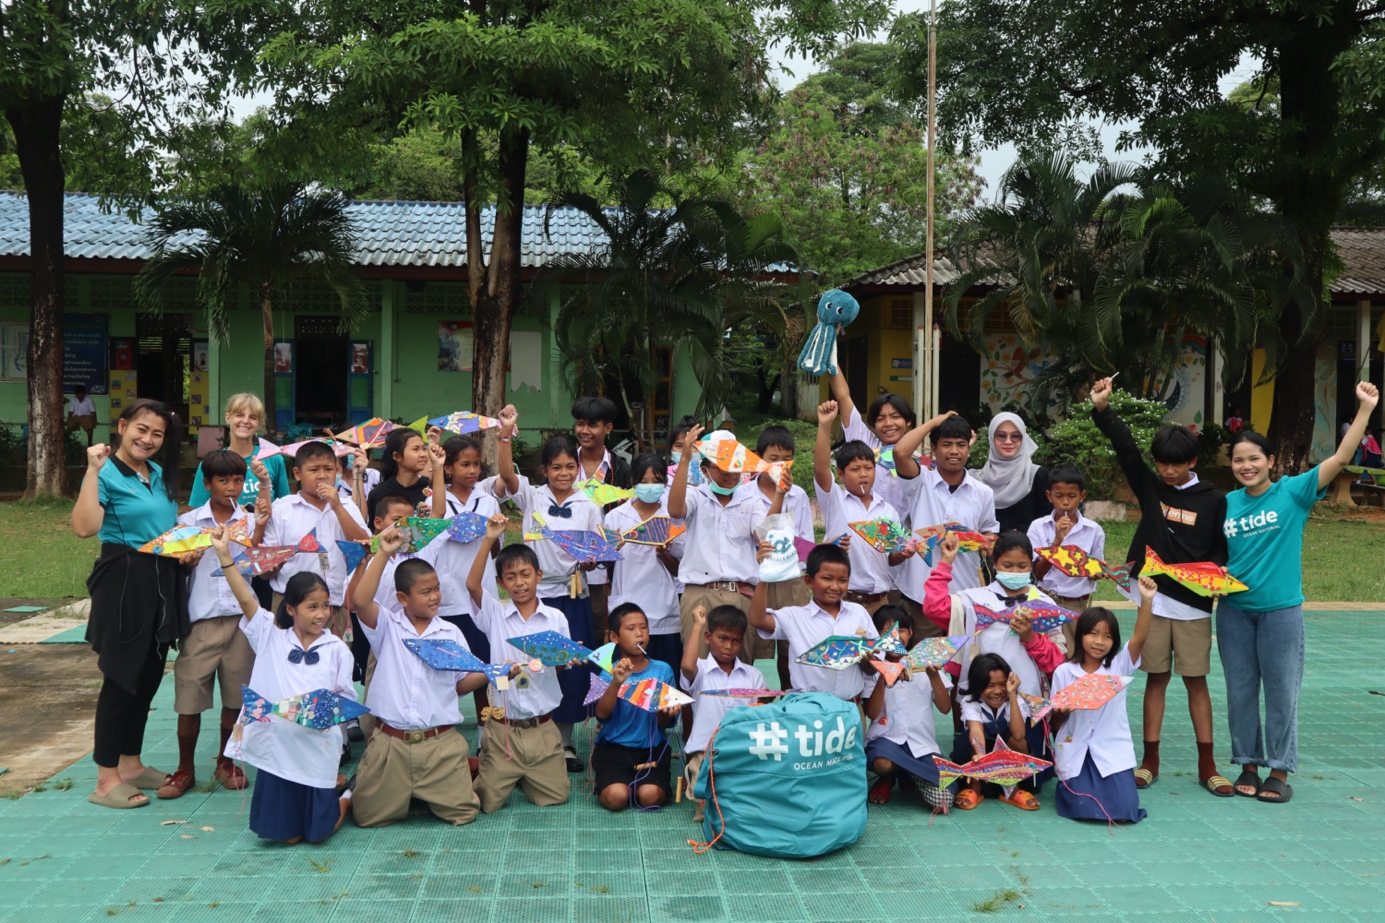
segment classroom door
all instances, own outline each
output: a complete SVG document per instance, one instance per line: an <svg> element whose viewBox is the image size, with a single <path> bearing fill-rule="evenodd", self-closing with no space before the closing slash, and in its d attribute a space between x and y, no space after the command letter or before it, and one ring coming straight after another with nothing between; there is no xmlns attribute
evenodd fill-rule
<svg viewBox="0 0 1385 923"><path fill-rule="evenodd" d="M348 416L348 378L350 367L350 345L348 337L339 331L340 318L335 316L300 316L295 317L295 422L306 424L315 430L343 428Z"/></svg>
<svg viewBox="0 0 1385 923"><path fill-rule="evenodd" d="M188 419L187 387L191 349L191 330L188 315L178 314L149 315L141 313L136 316L137 349L135 359L137 393L139 397L157 400L169 405L183 422Z"/></svg>
<svg viewBox="0 0 1385 923"><path fill-rule="evenodd" d="M346 400L347 404L346 413L347 422L355 422L370 419L373 415L373 342L353 340L348 345Z"/></svg>
<svg viewBox="0 0 1385 923"><path fill-rule="evenodd" d="M955 339L945 330L941 338L939 355L938 412L955 410L972 420L981 406L980 385L981 355L967 343Z"/></svg>

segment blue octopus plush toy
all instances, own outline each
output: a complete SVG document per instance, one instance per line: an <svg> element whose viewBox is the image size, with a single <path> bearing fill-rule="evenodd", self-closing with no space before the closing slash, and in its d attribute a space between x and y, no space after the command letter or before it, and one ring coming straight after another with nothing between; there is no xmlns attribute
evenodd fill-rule
<svg viewBox="0 0 1385 923"><path fill-rule="evenodd" d="M833 289L824 293L819 300L817 311L818 322L809 335L797 360L797 367L815 376L834 375L838 372L837 362L836 337L839 326L844 326L852 322L859 314L859 304L852 296L841 290Z"/></svg>

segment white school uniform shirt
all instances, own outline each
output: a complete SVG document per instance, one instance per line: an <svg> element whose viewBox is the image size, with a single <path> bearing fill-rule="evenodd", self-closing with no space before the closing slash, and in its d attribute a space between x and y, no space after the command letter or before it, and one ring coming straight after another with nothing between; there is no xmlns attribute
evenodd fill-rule
<svg viewBox="0 0 1385 923"><path fill-rule="evenodd" d="M85 397L79 400L75 396L69 399L67 407L67 413L78 416L91 415L95 414L94 403L90 397Z"/></svg>
<svg viewBox="0 0 1385 923"><path fill-rule="evenodd" d="M900 479L908 511L907 515L912 528L919 529L952 521L959 522L968 529L983 533L993 533L999 530L992 489L975 478L969 470L956 490L952 491L939 473L932 469L921 468L918 476L912 479ZM923 554L919 552L892 570L897 586L904 595L920 603L931 566L925 562ZM980 559L976 552L962 552L954 562L952 579L949 586L952 593L980 586Z"/></svg>
<svg viewBox="0 0 1385 923"><path fill-rule="evenodd" d="M327 631L308 648L319 655L317 664L289 662L289 652L304 649L292 629L275 628L273 615L261 608L252 620L241 619L240 626L256 656L249 687L269 703L325 688L355 702L357 698L352 679L353 660L348 645ZM343 741L340 724L322 731L306 727L276 716L269 716L267 721L254 720L242 728L242 741L229 740L223 755L245 762L287 781L318 789L335 788Z"/></svg>
<svg viewBox="0 0 1385 923"><path fill-rule="evenodd" d="M219 566L216 554L208 548L188 578L188 612L190 622L225 616L240 616L243 612L225 577L211 575ZM218 525L212 512L210 500L205 504L178 517L177 524L213 528ZM247 518L247 513L237 505L225 525ZM243 551L244 546L231 542L230 553L233 558Z"/></svg>
<svg viewBox="0 0 1385 923"><path fill-rule="evenodd" d="M973 701L968 697L958 695L961 720L965 728L967 722L974 721L984 724L990 720L995 719L998 724L1008 725L1009 717L1009 704L1008 699L1001 705L999 709L994 711L984 702L979 700ZM1024 699L1017 697L1021 717L1027 729L1031 715L1031 710Z"/></svg>
<svg viewBox="0 0 1385 923"><path fill-rule="evenodd" d="M337 488L339 497L344 504L360 507L355 498L352 479L342 475L341 481ZM361 498L365 497L380 483L380 472L376 469L367 467L364 471Z"/></svg>
<svg viewBox="0 0 1385 923"><path fill-rule="evenodd" d="M897 682L885 689L883 706L880 716L870 724L865 735L865 742L881 738L900 745L916 758L921 759L941 752L937 742L934 718L935 708L932 685L928 676L920 670L910 682ZM873 694L875 684L883 680L878 676L867 680L865 694ZM944 687L951 687L949 675L940 671Z"/></svg>
<svg viewBox="0 0 1385 923"><path fill-rule="evenodd" d="M1055 743L1055 767L1060 778L1069 779L1079 775L1088 753L1103 779L1115 773L1133 769L1136 765L1135 752L1128 720L1126 689L1122 690L1096 710L1072 710L1058 732ZM1140 661L1131 659L1128 646L1124 646L1112 659L1111 665L1099 667L1095 673L1114 676L1132 676ZM1086 675L1079 663L1065 662L1057 667L1053 676L1053 694Z"/></svg>
<svg viewBox="0 0 1385 923"><path fill-rule="evenodd" d="M411 622L399 610L380 608L375 629L362 624L362 630L378 660L365 703L377 718L399 730L421 730L463 723L455 685L468 674L434 669L403 645L404 639L450 639L470 651L460 630L442 618L433 618L421 635L416 632Z"/></svg>
<svg viewBox="0 0 1385 923"><path fill-rule="evenodd" d="M754 584L758 582L757 539L754 533L755 526L762 516L757 516L758 505L750 493L738 488L724 507L711 492L707 482L698 488L688 487L686 494L687 511L683 521L687 527L679 577L685 586L697 586L722 581Z"/></svg>
<svg viewBox="0 0 1385 923"><path fill-rule="evenodd" d="M1211 618L1212 613L1167 596L1162 592L1157 592L1153 600L1152 609L1154 615L1174 620L1193 621ZM1138 582L1132 580L1128 589L1118 589L1126 598L1137 605L1141 604ZM1197 474L1190 471L1188 482L1174 487L1179 490L1186 490L1199 482Z"/></svg>
<svg viewBox="0 0 1385 923"><path fill-rule="evenodd" d="M800 486L794 484L785 495L781 512L792 516L795 536L809 541L815 541L815 533L811 508L807 494ZM747 494L747 500L754 506L757 527L769 513L773 500L760 488L758 477L737 487L737 498L743 492Z"/></svg>
<svg viewBox="0 0 1385 923"><path fill-rule="evenodd" d="M601 509L581 491L576 491L559 505L547 485L533 486L525 476L518 476L518 489L513 497L506 496L503 480L495 480L492 488L498 500L511 499L523 513L523 531L527 533L538 532L532 516L537 511L552 531L596 531L602 524ZM545 539L527 543L537 556L543 576L537 592L540 597L567 597L569 593L569 582L573 572L580 572L576 561L551 541ZM567 518L550 514L550 507L556 505L572 510L572 516Z"/></svg>
<svg viewBox="0 0 1385 923"><path fill-rule="evenodd" d="M677 583L659 557L655 546L627 542L621 548L622 560L615 563L608 606L611 611L617 606L627 602L637 603L647 615L650 635L679 633L680 629L680 611ZM624 532L640 524L645 519L634 507L633 499L606 513L605 522L609 531ZM666 502L661 500L656 515L668 516Z"/></svg>
<svg viewBox="0 0 1385 923"><path fill-rule="evenodd" d="M1101 560L1105 559L1105 531L1095 522L1084 517L1078 511L1076 521L1063 541L1063 545L1072 545ZM1069 576L1053 566L1039 582L1040 588L1049 594L1069 598L1081 598L1095 591L1096 579ZM1053 547L1055 541L1057 512L1033 521L1028 530L1028 536L1034 549Z"/></svg>
<svg viewBox="0 0 1385 923"><path fill-rule="evenodd" d="M972 659L983 653L995 653L1002 657L1021 678L1020 692L1039 697L1043 692L1044 677L1019 638L1007 623L996 622L989 625L963 648L958 689L964 691L968 688L967 675ZM997 581L985 587L965 590L955 595L964 603L964 633L970 636L977 631L976 613L973 604L978 603L997 612L1005 610L1005 590ZM1046 635L1061 647L1066 647L1060 627ZM1051 599L1041 592L1040 599L1052 603Z"/></svg>
<svg viewBox="0 0 1385 923"><path fill-rule="evenodd" d="M518 611L514 601L499 601L484 596L479 613L475 616L478 628L486 635L490 645L492 662L499 663L511 662L528 663L531 658L521 650L508 643L509 639L551 630L565 637L571 637L568 621L561 611L540 603L527 620ZM521 689L518 677L510 680L509 689L502 693L492 682L488 688L489 699L493 705L503 706L507 719L519 720L547 715L557 708L563 697L555 667L545 665L539 673L523 673L528 676L527 687Z"/></svg>
<svg viewBox="0 0 1385 923"><path fill-rule="evenodd" d="M852 591L872 594L888 592L893 587L887 553L879 552L851 530L848 523L879 519L885 519L896 522L900 521L898 513L892 505L872 492L869 505L860 497L850 493L834 481L826 492L814 481L815 493L824 518L825 539L830 541L844 534L851 534L851 542L847 550L851 566L849 586Z"/></svg>
<svg viewBox="0 0 1385 923"><path fill-rule="evenodd" d="M874 492L903 515L909 506L904 494L903 486L905 482L886 467L877 463ZM883 446L882 442L865 423L859 409L853 405L851 413L842 418L843 434L845 440L858 440L865 443L873 450L879 451ZM922 523L928 525L933 523Z"/></svg>
<svg viewBox="0 0 1385 923"><path fill-rule="evenodd" d="M725 715L733 709L750 704L750 700L733 698L728 696L703 696L704 691L711 689L766 689L765 679L761 671L736 659L729 674L718 665L714 657L710 654L698 661L697 674L691 682L679 670L680 684L694 698L693 711L693 728L684 749L685 753L691 754L705 751L709 740Z"/></svg>
<svg viewBox="0 0 1385 923"><path fill-rule="evenodd" d="M771 611L777 625L772 633L757 629L762 638L789 641L789 669L792 686L795 691L823 692L845 700L852 700L861 694L865 685L865 676L857 664L841 670L796 663L798 657L830 636L839 635L877 639L878 632L863 606L843 600L836 618L824 610L814 600L803 606L787 607Z"/></svg>
<svg viewBox="0 0 1385 923"><path fill-rule="evenodd" d="M608 483L612 469L612 461L609 449L603 448L603 458L591 475L586 474L579 454L578 462L579 474L579 480L586 480L592 478L600 478L603 483ZM608 583L608 565L602 565L585 574L588 586L602 586Z"/></svg>
<svg viewBox="0 0 1385 923"><path fill-rule="evenodd" d="M476 556L482 545L482 539L464 544L451 540L446 533L438 536L416 556L431 564L437 572L440 581L441 599L438 614L446 616L475 615L476 611L465 585ZM499 505L491 490L492 478L476 484L467 502L463 503L449 492L445 494L447 515L450 520L465 511L475 513L487 519L499 511ZM483 595L499 600L499 596L494 566L492 558L482 579Z"/></svg>
<svg viewBox="0 0 1385 923"><path fill-rule="evenodd" d="M322 576L328 587L330 604L335 607L343 604L348 573L345 560L336 542L345 538L336 514L329 504L320 511L301 495L301 491L274 501L270 520L266 527L263 542L267 546L295 544L314 529L323 552L298 553L290 557L271 578L271 588L282 595L290 577L301 571L310 570ZM343 507L351 519L368 532L360 512L353 503L344 503ZM322 553L326 555L328 565L325 573L321 564Z"/></svg>

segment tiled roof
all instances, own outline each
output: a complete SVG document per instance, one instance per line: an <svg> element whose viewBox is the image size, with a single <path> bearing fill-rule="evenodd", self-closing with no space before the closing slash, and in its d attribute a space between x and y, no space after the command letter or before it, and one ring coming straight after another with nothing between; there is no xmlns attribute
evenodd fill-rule
<svg viewBox="0 0 1385 923"><path fill-rule="evenodd" d="M866 287L886 287L919 288L926 284L926 262L924 254L916 254L859 275L851 280L843 287L848 290ZM945 256L934 255L934 285L945 286L961 276L962 270ZM982 266L1000 268L991 258L982 256ZM996 284L993 276L982 280L980 284L987 285Z"/></svg>
<svg viewBox="0 0 1385 923"><path fill-rule="evenodd" d="M348 210L356 230L361 266L444 267L465 270L465 209L460 203L362 200L349 203ZM144 226L118 213L102 214L97 197L75 193L65 195L65 252L68 257L144 261L151 253L144 240ZM525 206L522 229L522 268L535 269L553 261L560 254L597 252L603 236L598 226L575 209ZM0 257L29 256L29 219L27 198L16 193L0 192ZM487 242L494 224L495 207L486 207L480 220ZM768 268L770 272L794 272L788 265L776 264Z"/></svg>

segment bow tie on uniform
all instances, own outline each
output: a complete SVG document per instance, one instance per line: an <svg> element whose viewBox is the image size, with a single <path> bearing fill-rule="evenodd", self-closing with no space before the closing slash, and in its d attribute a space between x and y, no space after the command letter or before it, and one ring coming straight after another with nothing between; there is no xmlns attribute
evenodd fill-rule
<svg viewBox="0 0 1385 923"><path fill-rule="evenodd" d="M305 663L310 666L318 663L320 659L320 653L315 649L311 649L305 652L301 649L294 648L288 654L288 661L294 664Z"/></svg>
<svg viewBox="0 0 1385 923"><path fill-rule="evenodd" d="M1004 597L1004 604L1006 608L1010 608L1028 600L1028 594L1023 594L1016 596L1008 596Z"/></svg>
<svg viewBox="0 0 1385 923"><path fill-rule="evenodd" d="M550 516L556 516L562 518L571 519L572 515L572 508L565 506L560 506L556 504L551 504L548 511Z"/></svg>

